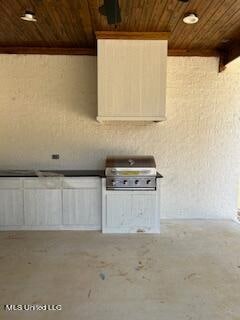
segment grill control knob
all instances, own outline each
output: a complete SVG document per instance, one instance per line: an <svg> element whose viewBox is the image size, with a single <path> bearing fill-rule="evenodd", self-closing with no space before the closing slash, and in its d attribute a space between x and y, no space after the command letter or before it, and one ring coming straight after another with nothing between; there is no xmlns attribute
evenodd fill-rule
<svg viewBox="0 0 240 320"><path fill-rule="evenodd" d="M129 182L126 180L124 180L123 183L125 185Z"/></svg>
<svg viewBox="0 0 240 320"><path fill-rule="evenodd" d="M136 185L139 184L139 180L135 180L135 183Z"/></svg>
<svg viewBox="0 0 240 320"><path fill-rule="evenodd" d="M147 180L146 183L149 184L151 183L151 180Z"/></svg>
<svg viewBox="0 0 240 320"><path fill-rule="evenodd" d="M111 181L113 186L117 185L116 184L116 181L114 180Z"/></svg>

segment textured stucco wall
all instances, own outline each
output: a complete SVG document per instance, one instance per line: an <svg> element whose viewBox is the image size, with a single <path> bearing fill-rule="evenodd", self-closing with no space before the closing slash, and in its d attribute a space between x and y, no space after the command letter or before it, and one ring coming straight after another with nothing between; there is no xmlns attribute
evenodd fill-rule
<svg viewBox="0 0 240 320"><path fill-rule="evenodd" d="M240 169L240 66L234 66L219 75L218 71L218 61L214 58L168 58L167 106L167 121L159 124L151 124L147 125L132 123L98 124L95 120L97 110L96 91L96 57L24 56L0 55L0 168L41 169L67 168L72 169L102 168L107 154L152 154L156 157L158 169L164 176L162 183L162 217L173 218L233 218L237 205L237 188ZM51 160L51 153L60 153L60 161Z"/></svg>

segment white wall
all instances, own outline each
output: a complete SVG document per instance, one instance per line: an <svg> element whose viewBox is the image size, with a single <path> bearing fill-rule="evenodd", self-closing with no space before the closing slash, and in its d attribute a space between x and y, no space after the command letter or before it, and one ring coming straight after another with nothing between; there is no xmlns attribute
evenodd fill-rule
<svg viewBox="0 0 240 320"><path fill-rule="evenodd" d="M163 123L146 125L129 123L99 124L95 121L97 104L96 99L96 57L44 56L24 56L0 55L0 168L37 169L88 169L103 168L106 154L153 154L156 158L158 170L165 176L162 182L162 217L173 218L232 218L236 212L237 202L237 186L240 173L240 72L239 65L218 74L218 61L214 58L168 58L167 121ZM51 153L60 153L60 161L51 160Z"/></svg>

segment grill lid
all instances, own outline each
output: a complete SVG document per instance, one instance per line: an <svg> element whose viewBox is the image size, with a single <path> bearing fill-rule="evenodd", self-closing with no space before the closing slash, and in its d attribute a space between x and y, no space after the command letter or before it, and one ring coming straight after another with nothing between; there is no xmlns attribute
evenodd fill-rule
<svg viewBox="0 0 240 320"><path fill-rule="evenodd" d="M106 162L106 168L156 168L156 165L155 160L153 156L110 156L112 157L107 157Z"/></svg>

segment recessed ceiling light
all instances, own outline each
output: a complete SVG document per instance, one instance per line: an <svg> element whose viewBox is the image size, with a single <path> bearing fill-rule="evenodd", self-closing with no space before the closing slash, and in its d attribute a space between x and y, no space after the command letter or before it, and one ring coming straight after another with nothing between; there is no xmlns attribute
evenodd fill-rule
<svg viewBox="0 0 240 320"><path fill-rule="evenodd" d="M194 13L188 13L188 14L184 16L183 21L184 23L189 24L194 24L198 22L199 20L198 16Z"/></svg>
<svg viewBox="0 0 240 320"><path fill-rule="evenodd" d="M35 16L35 13L31 11L27 10L25 12L21 17L21 19L25 21L36 22L37 20Z"/></svg>

